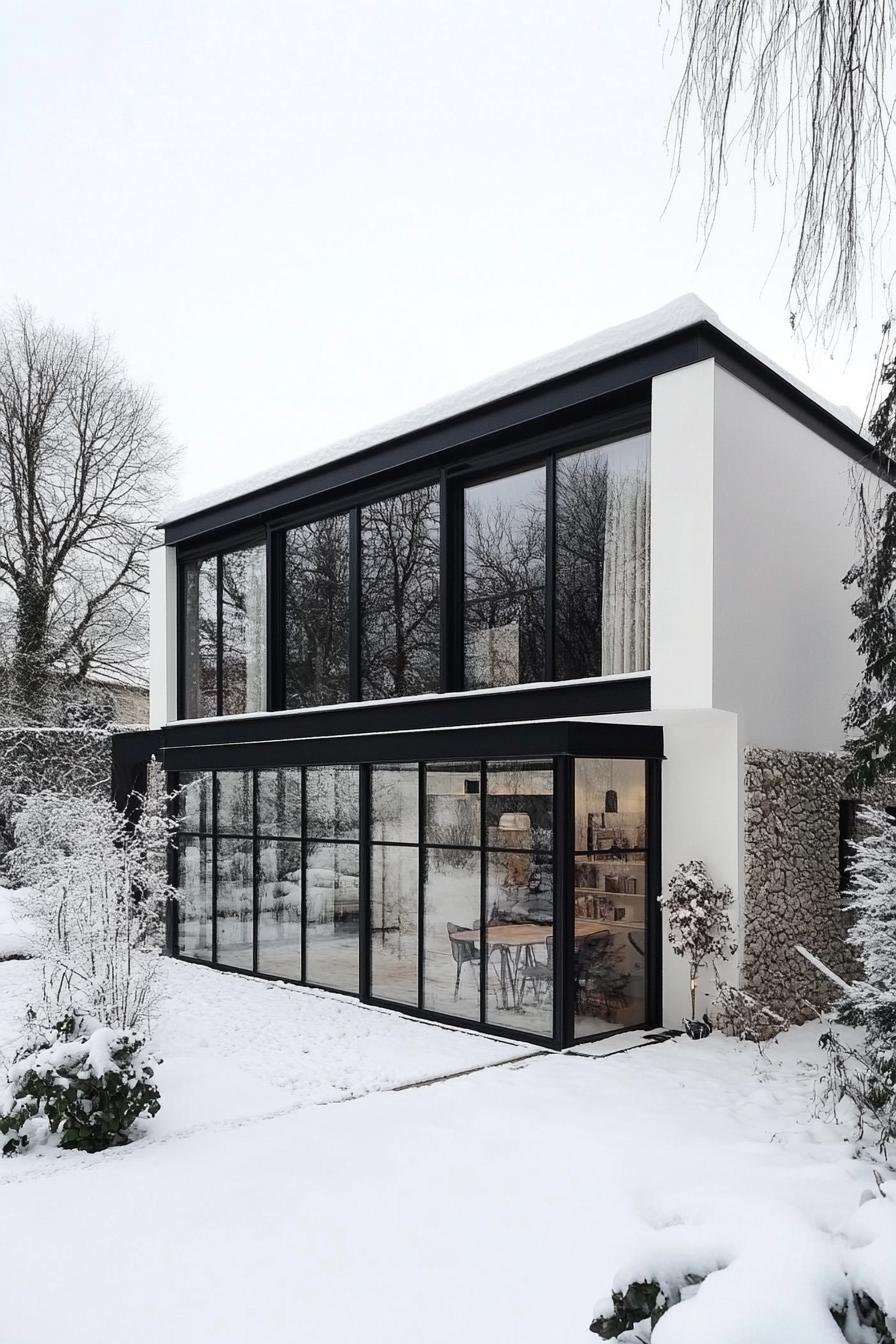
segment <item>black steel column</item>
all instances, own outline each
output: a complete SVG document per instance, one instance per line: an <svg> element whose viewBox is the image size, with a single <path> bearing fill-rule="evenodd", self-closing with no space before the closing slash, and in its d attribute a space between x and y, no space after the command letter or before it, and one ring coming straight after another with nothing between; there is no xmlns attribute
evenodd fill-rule
<svg viewBox="0 0 896 1344"><path fill-rule="evenodd" d="M370 876L371 870L371 786L369 765L359 765L359 996L363 1002L369 1002L371 995Z"/></svg>
<svg viewBox="0 0 896 1344"><path fill-rule="evenodd" d="M646 1018L649 1027L661 1025L663 1014L662 983L662 915L659 903L662 881L662 831L661 760L651 759L646 762L647 822L647 878L645 958L646 982Z"/></svg>
<svg viewBox="0 0 896 1344"><path fill-rule="evenodd" d="M349 699L353 702L358 702L362 699L361 682L361 659L362 655L361 632L361 522L360 509L356 507L349 512L350 541L349 564Z"/></svg>
<svg viewBox="0 0 896 1344"><path fill-rule="evenodd" d="M574 759L566 754L555 758L554 783L554 1045L560 1049L573 1043L575 1014L575 975L574 860L573 854L574 834Z"/></svg>

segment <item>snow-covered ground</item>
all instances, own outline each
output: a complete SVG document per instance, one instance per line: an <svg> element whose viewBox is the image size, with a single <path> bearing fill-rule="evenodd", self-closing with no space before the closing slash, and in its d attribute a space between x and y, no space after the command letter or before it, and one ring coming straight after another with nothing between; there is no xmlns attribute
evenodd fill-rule
<svg viewBox="0 0 896 1344"><path fill-rule="evenodd" d="M0 1162L0 1341L34 1344L56 1337L78 1344L126 1335L131 1344L366 1341L370 1344L586 1341L594 1301L608 1292L617 1268L634 1258L670 1259L676 1240L689 1253L706 1238L732 1262L702 1288L683 1334L672 1313L657 1329L654 1341L741 1344L835 1344L842 1339L825 1307L847 1256L866 1256L876 1273L894 1275L896 1248L881 1269L880 1224L896 1205L896 1185L889 1200L859 1203L875 1187L871 1165L855 1158L844 1131L811 1117L816 1026L795 1030L766 1053L716 1036L700 1043L680 1039L612 1055L551 1055L363 1007L352 1001L166 961L167 1000L155 1028L164 1109L132 1146L98 1155L34 1153ZM14 1041L22 1008L38 986L38 962L0 963L0 1050ZM455 1075L419 1088L402 1085Z"/></svg>
<svg viewBox="0 0 896 1344"><path fill-rule="evenodd" d="M34 955L33 926L23 908L22 894L0 887L0 962L12 958L28 957Z"/></svg>

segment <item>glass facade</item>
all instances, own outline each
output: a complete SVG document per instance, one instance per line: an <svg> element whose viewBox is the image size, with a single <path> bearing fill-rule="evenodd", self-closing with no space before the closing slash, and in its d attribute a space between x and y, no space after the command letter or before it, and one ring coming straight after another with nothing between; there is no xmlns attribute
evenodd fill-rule
<svg viewBox="0 0 896 1344"><path fill-rule="evenodd" d="M557 1043L560 963L554 951L565 938L568 1000L573 1006L568 1036L580 1040L648 1022L648 873L647 764L643 760L558 757L292 767L181 776L178 864L180 955L222 966L330 988L490 1030ZM558 775L568 782L558 796ZM571 799L558 813L558 797Z"/></svg>
<svg viewBox="0 0 896 1344"><path fill-rule="evenodd" d="M284 620L285 708L296 708L342 702L349 698L349 613L350 515L341 513L288 530L285 536Z"/></svg>
<svg viewBox="0 0 896 1344"><path fill-rule="evenodd" d="M649 535L650 437L644 433L584 448L546 452L537 465L481 480L468 471L442 493L435 481L319 517L277 525L263 542L181 561L180 713L184 718L315 706L640 672L649 669Z"/></svg>
<svg viewBox="0 0 896 1344"><path fill-rule="evenodd" d="M558 458L556 466L555 495L556 561L555 676L564 679L636 672L648 669L649 625L649 436L643 435Z"/></svg>
<svg viewBox="0 0 896 1344"><path fill-rule="evenodd" d="M542 467L469 487L464 491L464 683L467 688L503 686L545 680L545 619L546 468Z"/></svg>
<svg viewBox="0 0 896 1344"><path fill-rule="evenodd" d="M266 546L258 545L233 550L187 563L181 568L183 711L185 718L258 712L266 709L267 653Z"/></svg>
<svg viewBox="0 0 896 1344"><path fill-rule="evenodd" d="M361 685L363 699L373 699L433 692L439 689L440 645L439 590L439 490L435 485L384 499L361 509Z"/></svg>
<svg viewBox="0 0 896 1344"><path fill-rule="evenodd" d="M644 1025L647 1020L646 986L647 924L647 826L645 762L628 760L577 759L575 765L574 842L574 931L575 1033L577 1040L614 1029Z"/></svg>

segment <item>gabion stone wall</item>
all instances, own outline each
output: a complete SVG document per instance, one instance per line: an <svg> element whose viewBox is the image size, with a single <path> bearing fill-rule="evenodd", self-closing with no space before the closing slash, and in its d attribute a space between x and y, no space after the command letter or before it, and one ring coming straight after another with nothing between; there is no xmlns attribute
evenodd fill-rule
<svg viewBox="0 0 896 1344"><path fill-rule="evenodd" d="M844 758L836 753L809 753L747 748L744 760L744 796L745 820L742 985L759 1000L793 1023L806 1022L831 1003L835 991L830 982L793 950L799 942L845 979L852 979L858 971L845 938L849 919L839 892L839 802L852 796L843 790ZM863 801L890 804L896 801L896 787L881 788Z"/></svg>

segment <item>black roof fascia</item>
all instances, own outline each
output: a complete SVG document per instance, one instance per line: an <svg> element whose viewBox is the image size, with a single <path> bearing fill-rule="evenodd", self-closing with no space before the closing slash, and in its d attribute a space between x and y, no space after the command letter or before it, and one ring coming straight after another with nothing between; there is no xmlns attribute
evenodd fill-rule
<svg viewBox="0 0 896 1344"><path fill-rule="evenodd" d="M161 751L166 770L267 769L286 766L468 760L545 758L560 755L624 759L663 759L663 731L661 726L553 720L535 723L491 725L350 736L280 738L276 740L232 741L177 746L166 743Z"/></svg>
<svg viewBox="0 0 896 1344"><path fill-rule="evenodd" d="M650 676L611 680L562 682L484 692L471 691L395 700L387 700L219 719L183 720L162 729L165 748L215 745L221 742L256 742L280 739L313 738L421 731L503 723L639 712L651 709Z"/></svg>
<svg viewBox="0 0 896 1344"><path fill-rule="evenodd" d="M343 457L278 482L263 486L164 525L166 545L194 540L206 534L258 522L323 495L429 464L435 469L482 440L516 429L537 430L537 421L614 396L646 397L652 378L710 358L852 458L885 479L891 479L892 467L879 451L803 391L705 320L627 351Z"/></svg>

